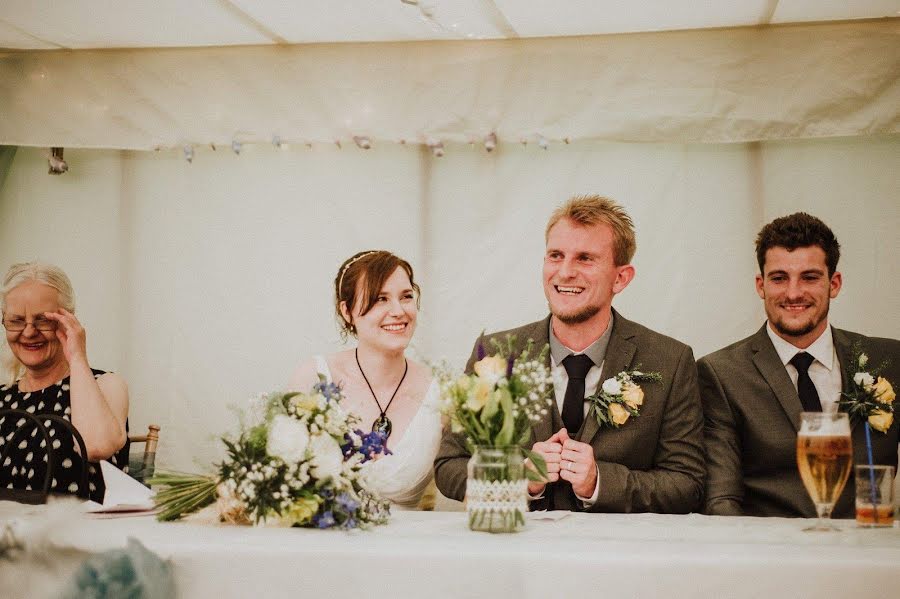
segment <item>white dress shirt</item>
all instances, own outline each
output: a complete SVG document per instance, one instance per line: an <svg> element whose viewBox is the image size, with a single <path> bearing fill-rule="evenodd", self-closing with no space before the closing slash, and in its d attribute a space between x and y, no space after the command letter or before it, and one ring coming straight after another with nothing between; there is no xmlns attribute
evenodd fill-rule
<svg viewBox="0 0 900 599"><path fill-rule="evenodd" d="M551 351L551 373L555 398L559 412L562 414L565 396L569 378L561 358L558 363ZM585 378L585 398L596 393L599 387L603 364L602 358L599 363L595 363L589 370ZM594 359L590 349L600 342L599 340L583 352L576 352L585 354ZM591 404L584 401L583 413L586 418ZM560 344L566 351L565 357L577 353ZM569 431L570 435L574 436L578 431ZM602 352L605 353L605 344Z"/></svg>
<svg viewBox="0 0 900 599"><path fill-rule="evenodd" d="M842 374L833 341L832 330L830 326L826 326L825 331L806 349L798 348L782 338L772 328L771 323L767 323L766 330L796 389L799 374L796 368L789 362L797 353L805 352L811 355L814 359L809 368L808 373L816 389L824 412L836 412L842 389Z"/></svg>
<svg viewBox="0 0 900 599"><path fill-rule="evenodd" d="M562 414L566 390L569 378L566 370L562 362L568 356L576 353L558 340L553 331L551 322L548 336L551 356L551 373L555 398L559 412ZM581 352L591 358L594 364L589 370L585 378L585 398L595 393L599 387L606 350L610 339L615 317L611 315L607 328L599 338ZM597 473L597 481L591 497L582 497L576 493L576 497L581 500L584 508L590 508L598 500L600 483L599 476L599 468L595 466ZM584 417L589 418L590 402L584 402L583 409ZM543 497L543 491L539 495L529 496L531 500ZM572 438L576 435L578 431L568 431Z"/></svg>

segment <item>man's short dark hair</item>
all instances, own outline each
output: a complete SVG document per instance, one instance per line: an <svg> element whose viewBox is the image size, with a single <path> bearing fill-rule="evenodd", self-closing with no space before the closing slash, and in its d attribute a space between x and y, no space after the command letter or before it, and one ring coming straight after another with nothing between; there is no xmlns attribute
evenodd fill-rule
<svg viewBox="0 0 900 599"><path fill-rule="evenodd" d="M818 246L825 252L828 271L829 276L833 275L836 270L840 255L840 245L831 229L822 220L803 212L798 212L790 215L778 218L765 225L758 234L756 241L756 253L761 275L764 274L765 255L768 250L775 247L782 247L790 251L803 247Z"/></svg>

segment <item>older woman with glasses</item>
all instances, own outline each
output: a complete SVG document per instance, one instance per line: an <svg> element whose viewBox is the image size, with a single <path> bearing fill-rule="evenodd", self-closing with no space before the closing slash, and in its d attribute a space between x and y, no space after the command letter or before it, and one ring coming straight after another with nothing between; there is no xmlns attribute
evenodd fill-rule
<svg viewBox="0 0 900 599"><path fill-rule="evenodd" d="M9 382L0 386L0 410L17 409L39 416L54 415L69 421L82 436L87 451L89 496L96 501L103 501L105 487L98 461L107 460L120 468L127 464L127 431L128 391L124 380L118 375L91 368L87 357L85 330L75 316L74 292L66 274L59 267L33 262L13 265L6 273L0 293L0 305L7 344L12 353L4 359ZM42 435L28 434L12 448L7 463L0 464L0 487L33 490L40 489L46 474L48 449ZM48 418L42 422L47 429L56 465L50 491L56 493L86 494L82 484L83 461L71 433ZM22 418L0 417L0 453L14 436L18 426L27 426Z"/></svg>

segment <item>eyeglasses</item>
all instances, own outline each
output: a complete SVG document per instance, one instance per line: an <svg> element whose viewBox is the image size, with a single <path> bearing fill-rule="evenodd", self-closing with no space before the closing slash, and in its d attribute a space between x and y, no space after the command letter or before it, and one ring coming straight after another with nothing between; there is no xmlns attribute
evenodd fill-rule
<svg viewBox="0 0 900 599"><path fill-rule="evenodd" d="M4 328L10 332L22 332L30 324L38 331L46 332L55 331L57 328L57 322L46 318L40 317L30 322L20 318L3 318L2 323Z"/></svg>

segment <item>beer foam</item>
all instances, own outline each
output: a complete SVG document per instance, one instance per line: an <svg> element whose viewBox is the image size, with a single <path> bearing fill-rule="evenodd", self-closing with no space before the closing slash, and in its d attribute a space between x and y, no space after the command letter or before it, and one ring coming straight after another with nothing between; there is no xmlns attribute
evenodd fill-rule
<svg viewBox="0 0 900 599"><path fill-rule="evenodd" d="M840 423L836 423L832 424L826 425L814 430L806 429L801 429L798 435L806 437L824 437L845 436L849 436L850 432L849 427L840 425Z"/></svg>

